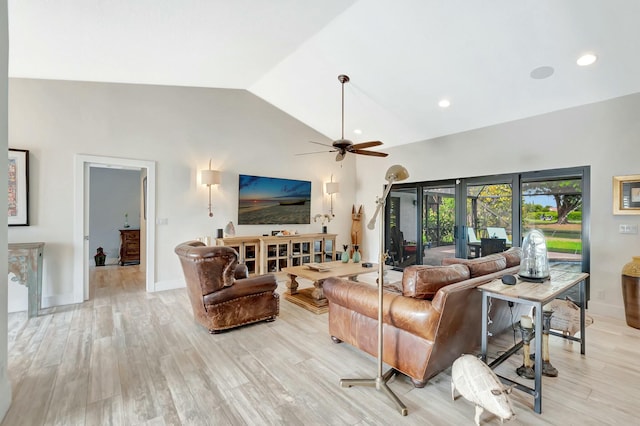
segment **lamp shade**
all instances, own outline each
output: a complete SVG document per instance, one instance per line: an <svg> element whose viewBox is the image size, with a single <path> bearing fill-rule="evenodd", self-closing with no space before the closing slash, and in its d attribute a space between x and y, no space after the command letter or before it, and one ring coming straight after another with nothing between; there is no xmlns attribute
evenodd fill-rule
<svg viewBox="0 0 640 426"><path fill-rule="evenodd" d="M541 231L534 229L529 232L524 238L522 246L522 257L519 275L522 279L532 281L543 281L547 279L550 273L547 248L544 235Z"/></svg>
<svg viewBox="0 0 640 426"><path fill-rule="evenodd" d="M200 172L201 184L206 185L212 185L219 184L220 182L220 172L216 170L201 170Z"/></svg>
<svg viewBox="0 0 640 426"><path fill-rule="evenodd" d="M325 185L326 193L329 194L334 194L339 192L339 183L337 182L326 182Z"/></svg>
<svg viewBox="0 0 640 426"><path fill-rule="evenodd" d="M403 181L409 177L409 173L406 168L400 165L392 165L387 171L385 175L386 180L391 183L397 181Z"/></svg>

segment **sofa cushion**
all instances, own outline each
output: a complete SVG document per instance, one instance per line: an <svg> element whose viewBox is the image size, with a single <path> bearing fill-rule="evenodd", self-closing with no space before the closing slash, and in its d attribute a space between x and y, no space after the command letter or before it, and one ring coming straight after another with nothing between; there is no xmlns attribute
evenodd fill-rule
<svg viewBox="0 0 640 426"><path fill-rule="evenodd" d="M507 262L506 258L501 254L493 254L488 256L472 259L450 258L445 258L441 261L443 265L447 265L462 264L468 267L472 278L500 271L506 268Z"/></svg>
<svg viewBox="0 0 640 426"><path fill-rule="evenodd" d="M402 292L403 296L431 300L439 289L447 285L465 280L470 278L470 273L469 268L465 265L455 264L457 265L443 266L413 265L405 268L403 272L402 287Z"/></svg>
<svg viewBox="0 0 640 426"><path fill-rule="evenodd" d="M520 247L513 247L499 254L505 257L506 261L506 267L508 268L519 265L521 261L522 251Z"/></svg>

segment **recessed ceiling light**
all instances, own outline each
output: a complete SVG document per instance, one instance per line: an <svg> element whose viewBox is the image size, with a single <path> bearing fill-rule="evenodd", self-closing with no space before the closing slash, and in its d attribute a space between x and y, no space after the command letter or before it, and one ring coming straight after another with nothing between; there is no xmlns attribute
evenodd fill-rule
<svg viewBox="0 0 640 426"><path fill-rule="evenodd" d="M576 63L580 66L587 66L592 64L597 61L597 56L593 54L589 53L584 55L583 55L577 59Z"/></svg>
<svg viewBox="0 0 640 426"><path fill-rule="evenodd" d="M545 79L551 76L554 72L554 68L550 66L541 66L532 70L530 74L530 77L534 79Z"/></svg>
<svg viewBox="0 0 640 426"><path fill-rule="evenodd" d="M447 99L443 99L439 101L438 104L441 108L448 108L451 104L451 102Z"/></svg>
<svg viewBox="0 0 640 426"><path fill-rule="evenodd" d="M353 133L354 131L354 133L359 135L362 134L362 130L358 129L354 129Z"/></svg>

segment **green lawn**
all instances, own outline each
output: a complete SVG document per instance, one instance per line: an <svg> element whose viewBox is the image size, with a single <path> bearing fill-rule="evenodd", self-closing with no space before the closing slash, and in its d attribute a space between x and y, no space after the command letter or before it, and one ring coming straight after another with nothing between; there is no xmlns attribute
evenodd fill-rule
<svg viewBox="0 0 640 426"><path fill-rule="evenodd" d="M560 252L565 253L581 253L582 249L582 245L580 240L563 240L547 238L546 243L548 251Z"/></svg>

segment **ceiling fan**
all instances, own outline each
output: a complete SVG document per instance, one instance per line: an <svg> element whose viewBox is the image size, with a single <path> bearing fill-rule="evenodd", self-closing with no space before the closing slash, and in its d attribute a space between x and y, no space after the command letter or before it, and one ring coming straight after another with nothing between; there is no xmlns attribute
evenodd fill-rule
<svg viewBox="0 0 640 426"><path fill-rule="evenodd" d="M346 75L341 74L337 77L342 86L342 115L341 138L335 141L330 145L318 142L310 141L310 143L333 148L328 151L321 151L308 153L298 154L299 155L313 154L323 152L337 152L336 161L342 161L347 153L351 153L379 157L385 157L389 155L386 153L364 150L368 148L382 145L383 143L379 141L372 141L355 144L351 141L344 138L344 87L345 83L349 82L350 78Z"/></svg>

